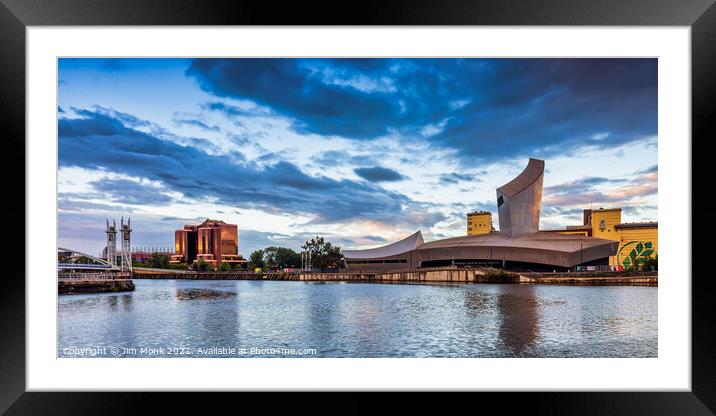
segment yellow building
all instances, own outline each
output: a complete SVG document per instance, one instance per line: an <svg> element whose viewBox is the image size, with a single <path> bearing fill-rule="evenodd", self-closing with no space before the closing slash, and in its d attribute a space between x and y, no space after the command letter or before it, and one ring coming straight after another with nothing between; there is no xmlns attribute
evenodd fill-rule
<svg viewBox="0 0 716 416"><path fill-rule="evenodd" d="M467 214L467 235L479 235L488 234L493 231L491 212L481 211L479 212L471 212Z"/></svg>
<svg viewBox="0 0 716 416"><path fill-rule="evenodd" d="M586 209L583 214L583 225L575 226L567 226L565 230L556 230L556 232L567 234L578 234L616 241L620 243L616 256L609 257L610 266L629 268L635 263L641 262L648 258L656 256L658 251L658 222L626 223L621 223L621 208L605 209L601 208L596 210Z"/></svg>
<svg viewBox="0 0 716 416"><path fill-rule="evenodd" d="M620 265L627 267L632 264L634 258L638 260L646 258L656 256L658 252L658 225L655 221L650 223L623 223L616 226L620 237L620 244L615 261L615 265Z"/></svg>

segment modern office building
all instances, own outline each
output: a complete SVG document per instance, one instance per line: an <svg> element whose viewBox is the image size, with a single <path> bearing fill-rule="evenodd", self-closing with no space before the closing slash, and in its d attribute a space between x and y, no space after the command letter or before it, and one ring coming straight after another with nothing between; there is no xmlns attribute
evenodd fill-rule
<svg viewBox="0 0 716 416"><path fill-rule="evenodd" d="M175 231L175 254L171 256L171 262L193 264L201 260L208 262L215 266L221 263L242 264L247 262L238 253L238 226L234 224L228 224L222 221L208 219L199 225L185 225L183 229Z"/></svg>
<svg viewBox="0 0 716 416"><path fill-rule="evenodd" d="M467 236L444 239L425 243L420 230L400 241L381 247L365 250L343 250L346 266L350 270L369 271L448 266L452 265L500 267L513 270L564 271L579 265L590 266L609 266L609 258L616 255L619 243L610 239L600 238L582 233L540 232L539 227L544 171L545 165L543 160L531 159L524 171L514 179L497 189L497 209L499 218L500 232L470 234L469 225Z"/></svg>

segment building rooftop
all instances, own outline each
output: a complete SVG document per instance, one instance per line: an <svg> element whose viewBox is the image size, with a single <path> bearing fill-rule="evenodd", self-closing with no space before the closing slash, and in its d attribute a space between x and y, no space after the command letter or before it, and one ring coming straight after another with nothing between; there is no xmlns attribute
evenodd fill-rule
<svg viewBox="0 0 716 416"><path fill-rule="evenodd" d="M391 244L376 248L361 250L343 250L344 257L353 259L389 257L405 253L414 249L424 243L423 237L421 231L417 231L417 232L403 239Z"/></svg>
<svg viewBox="0 0 716 416"><path fill-rule="evenodd" d="M618 228L651 228L658 227L658 222L636 222L632 223L625 223L617 224L613 227Z"/></svg>
<svg viewBox="0 0 716 416"><path fill-rule="evenodd" d="M448 248L472 246L527 248L545 250L568 252L572 252L593 247L612 244L614 241L592 237L554 233L549 232L545 233L540 232L521 235L514 237L502 235L498 232L488 234L464 236L445 239L426 243L420 246L417 250L422 250L438 248Z"/></svg>
<svg viewBox="0 0 716 416"><path fill-rule="evenodd" d="M569 225L562 229L557 229L539 230L539 232L554 232L577 231L589 231L592 229L591 226L587 225L586 226L580 225Z"/></svg>
<svg viewBox="0 0 716 416"><path fill-rule="evenodd" d="M568 230L591 230L591 225L567 225L565 229Z"/></svg>
<svg viewBox="0 0 716 416"><path fill-rule="evenodd" d="M530 158L527 166L520 174L509 182L498 189L499 192L509 197L511 197L525 189L537 180L544 173L545 162L542 160Z"/></svg>

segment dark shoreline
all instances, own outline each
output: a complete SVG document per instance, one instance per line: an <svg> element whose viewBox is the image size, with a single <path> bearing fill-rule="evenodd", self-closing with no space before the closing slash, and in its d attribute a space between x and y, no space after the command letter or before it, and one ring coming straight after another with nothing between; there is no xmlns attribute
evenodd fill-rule
<svg viewBox="0 0 716 416"><path fill-rule="evenodd" d="M113 280L105 279L90 280L68 279L58 280L58 293L61 294L84 293L94 293L117 292L133 291L135 289L135 285L131 279L117 279Z"/></svg>

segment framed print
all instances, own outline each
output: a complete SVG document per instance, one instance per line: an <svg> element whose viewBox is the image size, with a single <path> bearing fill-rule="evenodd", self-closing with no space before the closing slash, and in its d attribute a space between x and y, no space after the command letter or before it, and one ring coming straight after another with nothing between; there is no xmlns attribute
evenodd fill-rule
<svg viewBox="0 0 716 416"><path fill-rule="evenodd" d="M25 245L8 236L8 254L23 251L25 262L11 261L3 292L2 408L11 414L133 412L146 391L464 391L503 406L505 394L527 396L506 408L554 413L710 413L714 407L712 284L694 270L692 247L704 251L708 244L692 240L693 212L694 183L711 176L692 154L712 119L715 9L709 1L667 6L658 2L562 2L477 4L383 4L346 14L253 5L158 4L5 1L2 10L3 93L7 155L8 195L25 195ZM25 187L16 179L21 163L24 154ZM369 409L357 398L351 410Z"/></svg>

